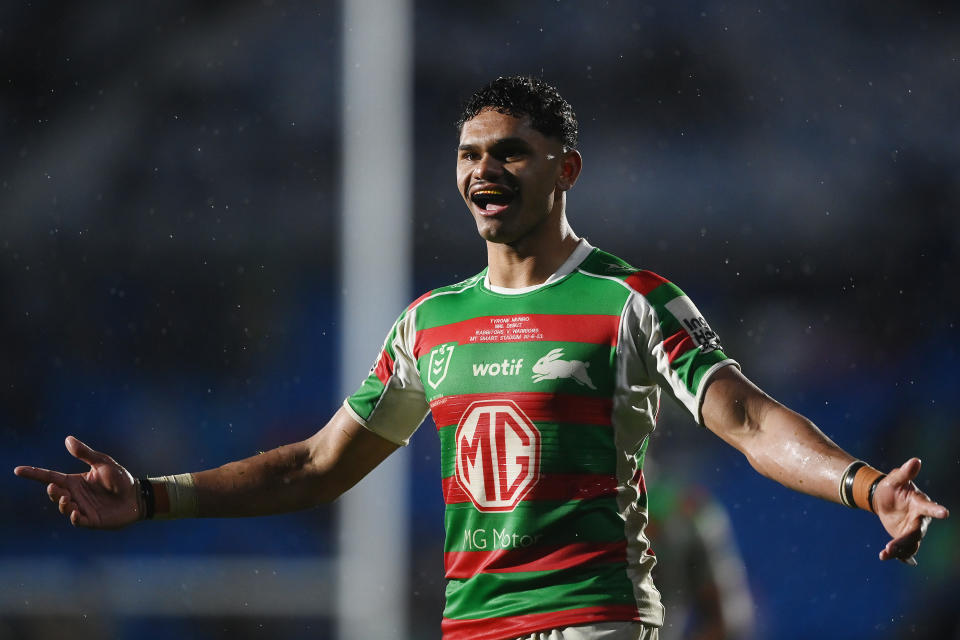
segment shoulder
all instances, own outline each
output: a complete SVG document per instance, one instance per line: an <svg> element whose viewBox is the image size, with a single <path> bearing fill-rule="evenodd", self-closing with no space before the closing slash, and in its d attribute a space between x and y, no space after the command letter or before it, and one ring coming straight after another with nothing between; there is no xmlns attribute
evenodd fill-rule
<svg viewBox="0 0 960 640"><path fill-rule="evenodd" d="M459 282L427 291L411 302L405 310L407 314L429 302L434 301L452 294L461 294L471 290L482 281L486 271L485 270L469 278Z"/></svg>
<svg viewBox="0 0 960 640"><path fill-rule="evenodd" d="M579 271L588 275L620 281L624 287L636 292L646 297L655 291L665 293L669 292L672 297L683 294L674 284L664 277L652 271L635 267L618 257L599 249L595 249L581 265Z"/></svg>

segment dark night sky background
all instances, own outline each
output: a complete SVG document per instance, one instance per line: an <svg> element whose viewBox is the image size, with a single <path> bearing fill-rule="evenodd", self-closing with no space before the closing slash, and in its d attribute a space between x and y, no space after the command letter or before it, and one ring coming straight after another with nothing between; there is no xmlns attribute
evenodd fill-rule
<svg viewBox="0 0 960 640"><path fill-rule="evenodd" d="M956 512L960 441L956 408L960 217L960 11L949 2L518 2L454 3L416 1L414 148L381 150L414 168L415 294L474 274L486 256L454 186L457 105L477 86L498 75L533 73L556 85L577 110L585 172L568 200L570 222L594 244L672 279L689 293L747 374L772 395L808 416L849 451L887 469L916 454L925 460L920 486ZM5 463L65 467L62 437L72 432L139 472L157 474L200 469L310 435L337 406L338 257L368 247L338 247L341 53L338 3L265 2L7 3L0 9L0 419ZM875 561L885 535L872 518L788 492L756 476L737 454L672 410L662 421L652 450L661 467L709 488L730 512L757 604L758 638L948 638L960 633L955 602L960 573L956 523L934 525L916 570ZM4 556L108 552L330 554L333 509L251 522L174 523L102 534L67 529L38 490L10 476L0 484L10 517L0 527ZM412 639L439 637L442 523L434 431L425 424L414 440L415 535ZM0 637L43 637L26 617L12 616ZM178 630L178 637L222 637L212 623ZM111 628L116 636L145 637L135 622ZM289 620L277 626L288 637L314 637ZM262 637L235 620L229 637Z"/></svg>

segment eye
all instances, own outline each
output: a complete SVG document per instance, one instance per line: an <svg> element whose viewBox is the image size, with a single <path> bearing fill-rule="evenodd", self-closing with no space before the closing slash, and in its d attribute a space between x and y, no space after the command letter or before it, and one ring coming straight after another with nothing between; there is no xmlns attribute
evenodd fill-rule
<svg viewBox="0 0 960 640"><path fill-rule="evenodd" d="M509 163L522 161L529 157L531 151L525 145L519 144L507 144L502 147L497 155L504 162Z"/></svg>
<svg viewBox="0 0 960 640"><path fill-rule="evenodd" d="M460 156L460 161L475 161L479 158L479 154L473 151L465 150L466 151L461 151Z"/></svg>

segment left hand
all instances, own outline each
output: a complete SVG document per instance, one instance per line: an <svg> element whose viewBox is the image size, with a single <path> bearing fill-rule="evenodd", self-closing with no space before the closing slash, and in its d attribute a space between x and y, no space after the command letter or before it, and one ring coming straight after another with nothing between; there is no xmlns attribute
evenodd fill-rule
<svg viewBox="0 0 960 640"><path fill-rule="evenodd" d="M933 501L913 483L921 468L921 461L917 458L911 458L901 466L891 471L877 486L873 500L874 508L883 525L892 538L878 555L881 560L896 558L908 564L916 565L915 555L925 534L931 518L944 519L950 514L945 507Z"/></svg>

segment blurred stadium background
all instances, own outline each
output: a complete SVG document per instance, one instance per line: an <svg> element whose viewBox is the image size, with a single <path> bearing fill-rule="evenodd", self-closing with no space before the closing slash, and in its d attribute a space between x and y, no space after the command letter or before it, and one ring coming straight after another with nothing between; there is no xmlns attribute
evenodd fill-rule
<svg viewBox="0 0 960 640"><path fill-rule="evenodd" d="M543 75L574 104L580 120L585 172L568 200L572 225L594 244L671 278L691 295L747 373L776 398L809 416L844 447L884 468L921 456L921 487L957 512L960 432L956 409L960 220L960 10L948 2L753 3L533 2L450 3L416 0L410 4L411 60L391 71L410 76L409 144L373 149L389 162L366 177L386 219L409 211L413 245L412 284L403 299L480 271L486 255L453 185L454 122L460 100L491 77L515 73ZM5 3L0 9L0 415L5 468L26 464L78 470L61 445L68 432L111 454L139 475L197 470L307 436L321 426L356 380L340 380L340 256L378 252L375 246L341 246L344 10L339 2L172 2ZM38 488L8 473L0 483L5 514L0 523L0 638L326 638L337 634L337 507L259 520L156 523L108 533L70 529ZM956 638L958 633L958 516L932 527L915 569L875 560L886 536L871 517L785 491L754 474L742 458L673 410L662 421L652 449L660 471L710 492L728 511L753 597L754 638ZM438 638L442 598L442 513L436 436L427 422L407 453L411 518L382 537L408 565L402 638ZM373 293L365 301L385 332L395 314ZM382 192L392 167L412 183L406 192ZM376 354L380 338L370 344L361 371Z"/></svg>

